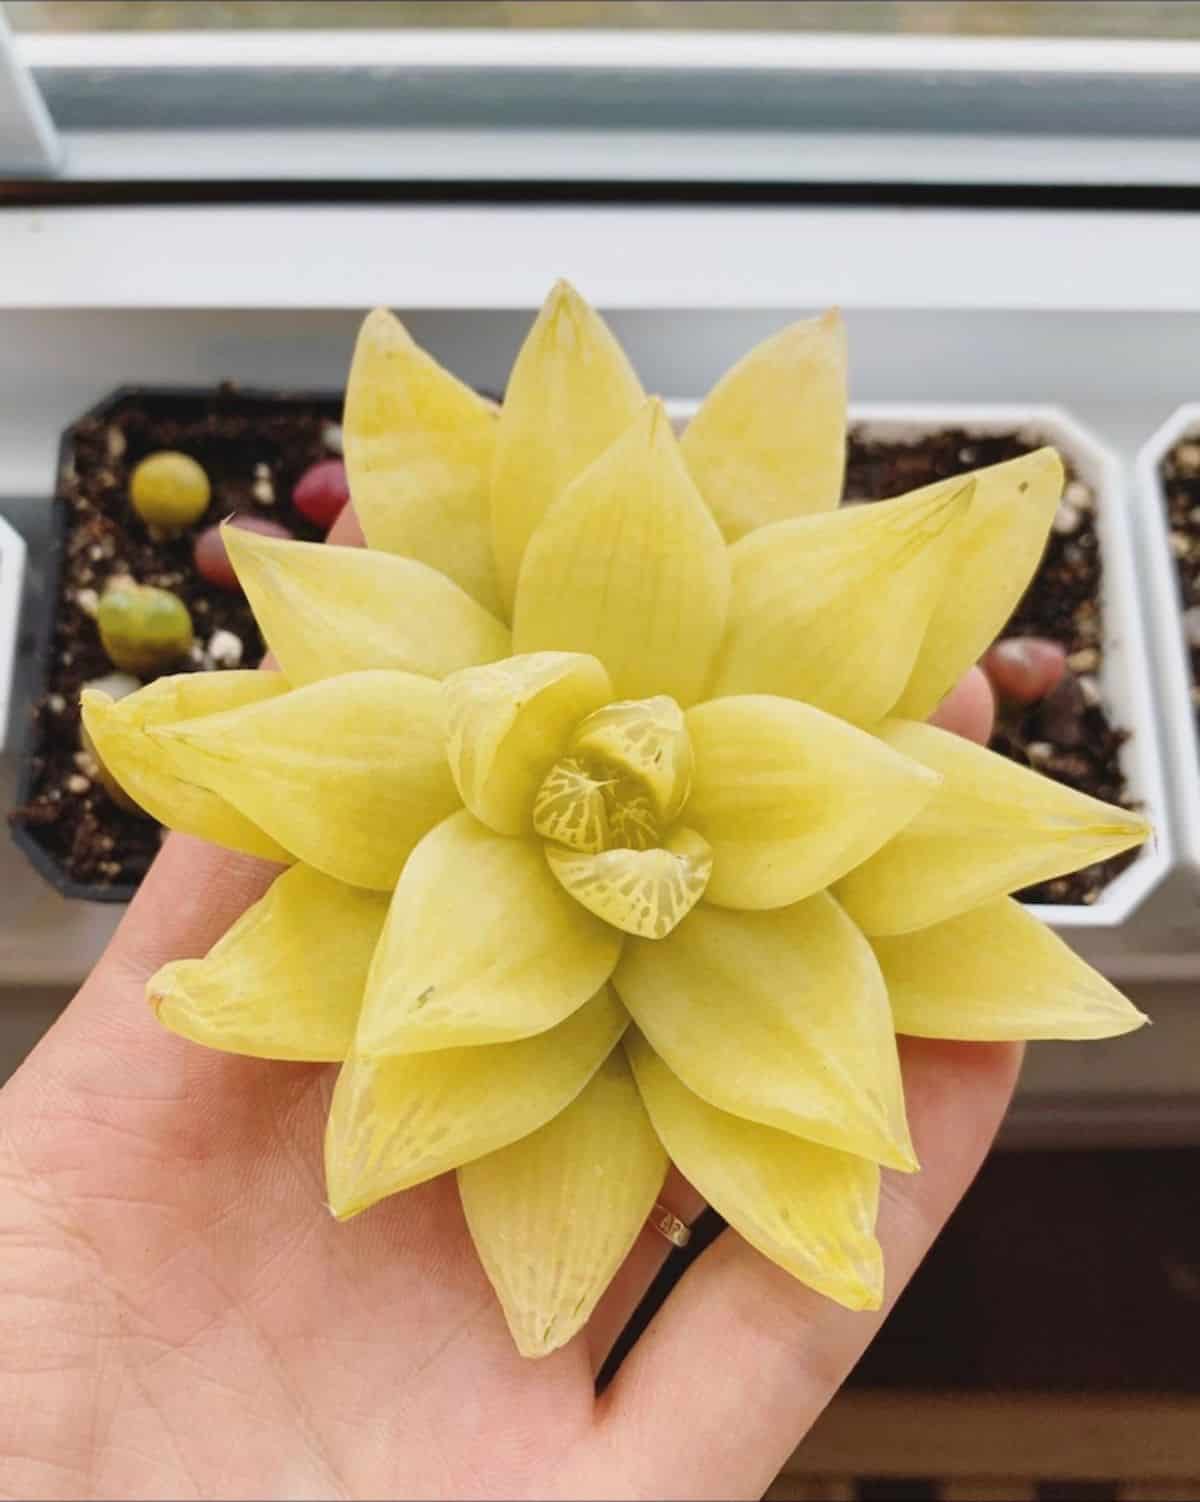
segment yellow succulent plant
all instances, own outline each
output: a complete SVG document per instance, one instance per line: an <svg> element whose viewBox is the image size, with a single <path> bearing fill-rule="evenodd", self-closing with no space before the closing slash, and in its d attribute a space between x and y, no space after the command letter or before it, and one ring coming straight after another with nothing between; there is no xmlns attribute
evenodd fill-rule
<svg viewBox="0 0 1200 1502"><path fill-rule="evenodd" d="M895 1034L971 1040L1110 1037L1145 1019L1007 894L1140 843L1146 824L922 722L1004 623L1035 567L1062 487L1062 464L1050 448L873 506L839 509L845 439L845 346L837 315L792 325L756 348L718 383L679 438L602 321L568 285L554 288L519 354L500 410L453 378L383 310L366 318L351 369L344 427L348 480L369 548L312 545L228 529L225 544L280 670L166 677L117 702L85 693L83 719L103 761L131 796L163 823L290 866L205 958L168 963L148 987L159 1020L197 1043L259 1057L340 1063L325 1144L328 1200L339 1219L443 1172L457 1170L468 1226L522 1353L544 1355L580 1329L649 1217L670 1159L740 1234L804 1283L855 1309L879 1306L883 1273L874 1231L881 1167L914 1171Z"/></svg>

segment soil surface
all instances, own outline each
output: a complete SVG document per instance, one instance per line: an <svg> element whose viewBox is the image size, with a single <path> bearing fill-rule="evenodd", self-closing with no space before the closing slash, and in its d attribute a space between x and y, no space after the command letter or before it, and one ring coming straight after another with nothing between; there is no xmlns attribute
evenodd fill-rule
<svg viewBox="0 0 1200 1502"><path fill-rule="evenodd" d="M298 539L317 540L322 534L291 506L292 487L308 466L340 449L340 403L253 398L227 384L207 396L130 395L74 425L70 455L59 477L58 500L68 511L49 668L43 690L34 707L32 791L25 805L13 813L70 879L87 885L124 887L139 882L161 843L157 823L117 807L96 777L96 765L81 746L78 704L81 687L114 671L100 643L94 615L96 601L110 578L131 575L137 582L170 589L187 603L196 635L191 656L170 671L214 671L259 663L263 642L242 594L217 590L198 574L191 558L196 533L237 511L282 522ZM213 496L205 516L177 537L155 540L128 500L128 481L133 468L147 453L178 449L199 461L209 478Z"/></svg>
<svg viewBox="0 0 1200 1502"><path fill-rule="evenodd" d="M1169 541L1176 563L1184 609L1183 626L1191 664L1193 703L1200 715L1200 641L1200 432L1184 438L1166 455L1161 466L1161 477L1167 498Z"/></svg>
<svg viewBox="0 0 1200 1502"><path fill-rule="evenodd" d="M1095 524L1095 495L1063 454L1067 475L1063 499L1039 570L1000 636L1039 636L1062 643L1068 655L1068 675L1051 696L1034 706L1002 706L991 745L995 751L1079 790L1115 804L1133 807L1120 764L1120 749L1130 731L1111 722L1101 700L1099 684L1104 652L1101 611L1103 572ZM915 443L880 442L855 429L849 436L846 496L849 502L890 498L938 480L1020 456L1040 446L1014 434L980 437L961 430L943 430ZM1137 856L1129 852L1081 871L1032 886L1018 895L1031 902L1092 904L1107 884ZM1200 536L1195 574L1200 601ZM1200 506L1200 470L1198 466L1194 505Z"/></svg>

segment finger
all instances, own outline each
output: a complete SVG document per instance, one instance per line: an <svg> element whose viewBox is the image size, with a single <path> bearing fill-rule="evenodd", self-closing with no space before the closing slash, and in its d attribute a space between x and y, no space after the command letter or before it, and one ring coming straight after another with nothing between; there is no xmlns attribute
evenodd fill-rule
<svg viewBox="0 0 1200 1502"><path fill-rule="evenodd" d="M971 669L943 701L931 717L932 724L984 745L990 737L993 725L995 708L993 694L987 678L979 667Z"/></svg>
<svg viewBox="0 0 1200 1502"><path fill-rule="evenodd" d="M901 1040L911 1130L925 1169L912 1176L885 1173L878 1229L887 1268L887 1306L877 1314L849 1312L804 1287L731 1232L724 1233L692 1266L622 1366L601 1404L600 1442L619 1456L637 1456L646 1495L693 1498L761 1495L858 1360L975 1174L995 1134L1016 1080L1021 1054L1015 1045L970 1045Z"/></svg>
<svg viewBox="0 0 1200 1502"><path fill-rule="evenodd" d="M996 643L984 656L980 663L1000 701L1020 705L1029 705L1047 697L1060 683L1066 671L1066 649L1058 642L1034 637L1012 637Z"/></svg>

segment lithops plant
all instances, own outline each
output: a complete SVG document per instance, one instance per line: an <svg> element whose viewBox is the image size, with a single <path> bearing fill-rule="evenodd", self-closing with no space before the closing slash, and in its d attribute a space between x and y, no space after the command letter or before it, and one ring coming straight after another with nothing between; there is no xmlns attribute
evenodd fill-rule
<svg viewBox="0 0 1200 1502"><path fill-rule="evenodd" d="M467 1223L522 1353L542 1356L580 1330L650 1214L670 1160L764 1256L853 1309L880 1305L884 1272L874 1232L881 1168L914 1172L895 1034L971 1039L1107 1037L1139 1026L1141 1015L1009 896L1024 885L1135 846L1148 832L1138 815L1091 800L922 722L1005 622L1036 564L1061 491L1062 467L1051 449L869 507L839 508L845 433L845 338L834 314L780 331L727 373L678 440L602 321L569 286L557 286L519 353L500 413L449 374L384 311L367 318L354 357L344 420L345 460L367 550L314 545L229 529L225 542L280 670L162 680L116 704L89 693L83 713L105 760L140 803L170 826L292 864L206 958L171 962L149 983L161 1021L200 1044L263 1057L338 1063L326 1144L327 1201L341 1219L445 1171L457 1170Z"/></svg>

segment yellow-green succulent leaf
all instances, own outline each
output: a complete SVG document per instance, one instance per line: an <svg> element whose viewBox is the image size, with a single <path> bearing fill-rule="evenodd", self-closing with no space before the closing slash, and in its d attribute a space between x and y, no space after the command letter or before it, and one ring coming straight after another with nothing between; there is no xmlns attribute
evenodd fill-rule
<svg viewBox="0 0 1200 1502"><path fill-rule="evenodd" d="M966 523L961 527L946 586L929 622L910 679L893 712L914 720L925 720L968 668L977 660L1008 621L1037 568L1062 491L1064 475L1062 461L1054 448L1045 447L1025 456L974 471L975 494Z"/></svg>
<svg viewBox="0 0 1200 1502"><path fill-rule="evenodd" d="M567 487L628 425L645 399L642 388L623 351L602 319L568 283L560 281L553 289L529 332L512 369L497 426L492 479L491 517L496 562L503 599L511 608L526 546L548 509Z"/></svg>
<svg viewBox="0 0 1200 1502"><path fill-rule="evenodd" d="M621 931L648 939L661 939L685 919L702 897L712 868L712 853L706 842L692 830L678 826L658 847L638 849L620 847L592 854L550 844L544 847L550 870L566 892L589 911Z"/></svg>
<svg viewBox="0 0 1200 1502"><path fill-rule="evenodd" d="M97 690L85 690L81 699L83 726L105 771L140 808L166 827L206 839L231 850L286 864L292 857L278 842L217 793L194 782L171 748L152 738L149 732L158 726L264 702L287 692L289 686L281 673L239 670L166 676L117 701Z"/></svg>
<svg viewBox="0 0 1200 1502"><path fill-rule="evenodd" d="M870 946L829 895L821 893L791 907L771 912L736 912L702 904L681 928L658 942L628 942L612 983L651 1047L689 1089L722 1111L908 1172L917 1167L908 1130L894 1029L884 982Z"/></svg>
<svg viewBox="0 0 1200 1502"><path fill-rule="evenodd" d="M445 681L449 765L463 802L476 817L500 834L514 835L532 833L535 796L549 770L565 748L575 725L612 697L612 686L603 665L596 658L577 653L549 651L520 655L487 666L462 670Z"/></svg>
<svg viewBox="0 0 1200 1502"><path fill-rule="evenodd" d="M526 1357L541 1357L565 1344L583 1327L647 1221L666 1175L667 1158L647 1115L623 1051L617 1047L571 1104L538 1130L514 1144L460 1167L458 1177L463 1207L474 1244L499 1299L518 1350Z"/></svg>
<svg viewBox="0 0 1200 1502"><path fill-rule="evenodd" d="M753 1247L806 1285L838 1303L855 1310L880 1308L883 1292L883 1256L874 1234L880 1183L879 1166L865 1158L832 1150L717 1109L686 1088L639 1034L631 1029L624 1044L651 1122L674 1164L717 1212Z"/></svg>
<svg viewBox="0 0 1200 1502"><path fill-rule="evenodd" d="M322 680L263 703L151 730L183 773L221 795L303 862L343 882L391 891L411 850L426 831L460 806L445 755L445 709L440 685L432 679L393 670L369 670Z"/></svg>
<svg viewBox="0 0 1200 1502"><path fill-rule="evenodd" d="M214 1049L266 1059L319 1062L340 1062L351 1050L371 959L388 913L386 895L348 886L300 864L279 876L265 895L241 916L204 958L176 960L160 969L148 983L147 995L159 1021L178 1034Z"/></svg>
<svg viewBox="0 0 1200 1502"><path fill-rule="evenodd" d="M943 782L925 808L884 847L839 882L835 893L859 926L870 936L902 934L931 926L1021 888L1114 856L1143 842L1150 828L1140 815L1085 795L961 738L928 725L893 719L879 727L878 734L891 748L939 773Z"/></svg>
<svg viewBox="0 0 1200 1502"><path fill-rule="evenodd" d="M722 537L686 469L661 403L651 400L609 448L571 484L543 518L530 539L518 583L512 641L517 652L556 648L591 653L603 662L620 698L639 699L665 693L685 707L700 697L725 626L729 589L729 566Z"/></svg>
<svg viewBox="0 0 1200 1502"><path fill-rule="evenodd" d="M954 918L914 933L874 939L873 945L887 984L897 1031L906 1035L967 1041L1000 1041L1045 1039L1085 1040L1114 1037L1137 1029L1148 1020L1123 995L1047 927L1012 898L999 898Z"/></svg>
<svg viewBox="0 0 1200 1502"><path fill-rule="evenodd" d="M740 360L713 388L683 433L682 449L690 471L729 543L762 525L835 508L841 498L846 450L847 358L844 324L837 310L794 324L763 341Z"/></svg>
<svg viewBox="0 0 1200 1502"><path fill-rule="evenodd" d="M871 855L915 817L933 795L939 780L937 774L896 752L875 737L813 707L777 696L751 695L712 700L686 712L694 757L693 785L685 817L713 848L713 867L705 901L735 908L768 909L792 904L822 890Z"/></svg>
<svg viewBox="0 0 1200 1502"><path fill-rule="evenodd" d="M512 1041L553 1028L596 993L610 976L620 953L621 934L586 911L560 888L548 869L538 841L498 836L463 810L432 829L416 847L401 874L382 939L372 965L356 1043L358 1053L368 1056L431 1051Z"/></svg>
<svg viewBox="0 0 1200 1502"><path fill-rule="evenodd" d="M506 657L511 647L509 630L450 579L421 562L367 549L284 540L226 525L222 533L231 561L264 636L289 681L296 686L366 668L396 669L441 679L462 668Z"/></svg>
<svg viewBox="0 0 1200 1502"><path fill-rule="evenodd" d="M873 725L889 711L908 681L930 619L943 590L962 526L971 506L972 481L930 492L918 492L893 500L775 524L749 534L730 549L732 584L728 631L716 664L711 697L748 693L772 693L801 700L858 725Z"/></svg>
<svg viewBox="0 0 1200 1502"><path fill-rule="evenodd" d="M383 1198L500 1149L542 1127L575 1099L620 1039L629 1018L608 986L554 1029L517 1042L369 1060L352 1054L339 1072L327 1127L325 1150L327 1192L333 1215L344 1220Z"/></svg>
<svg viewBox="0 0 1200 1502"><path fill-rule="evenodd" d="M612 703L594 712L578 726L568 746L573 756L594 760L643 784L652 803L656 817L663 826L672 823L683 808L691 788L693 759L686 721L678 703L664 694L645 699Z"/></svg>
<svg viewBox="0 0 1200 1502"><path fill-rule="evenodd" d="M490 480L497 428L494 406L451 375L413 341L401 323L387 310L377 308L365 319L355 349L347 390L343 427L344 452L351 498L370 548L419 560L449 577L490 612L499 615L502 609L491 539Z"/></svg>

